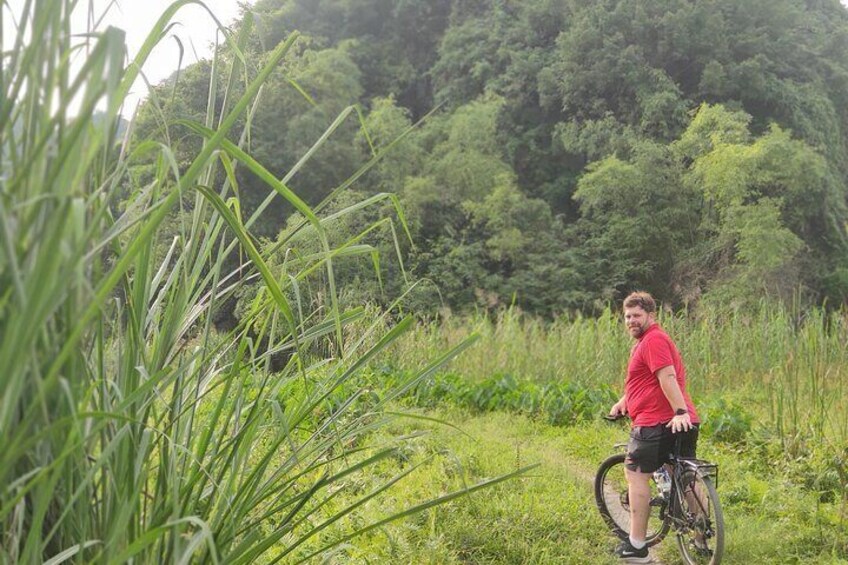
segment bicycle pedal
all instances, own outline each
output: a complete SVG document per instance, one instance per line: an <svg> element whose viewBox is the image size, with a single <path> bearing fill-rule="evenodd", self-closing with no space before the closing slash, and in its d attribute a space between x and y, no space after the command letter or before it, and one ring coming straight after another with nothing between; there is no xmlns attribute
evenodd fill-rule
<svg viewBox="0 0 848 565"><path fill-rule="evenodd" d="M651 499L650 504L651 507L661 507L665 506L666 502L664 498L662 497L656 497Z"/></svg>

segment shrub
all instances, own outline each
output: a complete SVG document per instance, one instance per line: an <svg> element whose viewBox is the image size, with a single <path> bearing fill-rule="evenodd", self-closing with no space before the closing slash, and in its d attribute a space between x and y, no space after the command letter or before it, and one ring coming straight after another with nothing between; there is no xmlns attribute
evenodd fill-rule
<svg viewBox="0 0 848 565"><path fill-rule="evenodd" d="M737 444L745 442L748 435L751 430L752 415L738 404L723 398L717 398L702 404L701 415L705 423L704 430L713 440L726 443Z"/></svg>

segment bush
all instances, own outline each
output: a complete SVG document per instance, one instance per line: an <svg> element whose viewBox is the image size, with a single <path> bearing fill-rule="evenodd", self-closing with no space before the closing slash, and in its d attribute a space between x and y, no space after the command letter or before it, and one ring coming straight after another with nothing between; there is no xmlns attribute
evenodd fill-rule
<svg viewBox="0 0 848 565"><path fill-rule="evenodd" d="M707 402L702 410L702 419L707 423L704 430L714 441L733 444L744 443L751 429L752 415L738 404L723 398L719 398Z"/></svg>

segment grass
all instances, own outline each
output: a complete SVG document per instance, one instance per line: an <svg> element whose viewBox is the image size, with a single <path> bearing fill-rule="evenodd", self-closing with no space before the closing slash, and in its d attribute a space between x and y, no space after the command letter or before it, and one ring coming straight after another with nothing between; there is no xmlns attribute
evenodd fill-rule
<svg viewBox="0 0 848 565"><path fill-rule="evenodd" d="M626 435L626 429L597 420L563 428L507 412L476 413L445 407L424 414L443 421L462 422L460 431L440 424L419 420L397 421L390 433L425 433L405 451L405 458L384 461L383 473L389 473L388 467L403 468L423 461L422 470L406 480L386 503L401 506L431 491L446 490L483 477L496 475L532 462L541 464L529 475L378 531L340 552L337 561L348 563L398 562L413 563L617 563L610 553L615 544L595 508L591 482L597 465ZM720 463L720 491L727 521L726 563L845 563L848 557L845 508L834 502L824 503L801 482L787 477L782 468L770 466L760 452L745 452L705 438L699 448L700 455ZM680 562L674 539L668 538L657 551L664 564ZM362 520L375 509L364 509Z"/></svg>
<svg viewBox="0 0 848 565"><path fill-rule="evenodd" d="M498 413L470 418L465 414L447 411L430 414L449 421L464 421L462 428L468 435L442 425L412 420L395 424L392 433L428 432L414 443L403 461L395 461L395 465L410 465L424 460L424 468L406 481L389 502L400 506L433 491L445 490L521 467L530 462L542 464L526 477L434 510L413 520L391 526L378 534L360 540L341 557L343 562L474 563L586 563L585 555L603 556L611 542L600 519L587 524L585 517L595 510L591 492L591 469L562 448L569 442L560 429L537 425L529 420ZM593 562L612 563L616 562L609 556Z"/></svg>

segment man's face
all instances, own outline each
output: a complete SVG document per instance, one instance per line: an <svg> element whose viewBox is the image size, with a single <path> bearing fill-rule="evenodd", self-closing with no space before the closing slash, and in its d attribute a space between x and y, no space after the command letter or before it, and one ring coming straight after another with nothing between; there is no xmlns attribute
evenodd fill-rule
<svg viewBox="0 0 848 565"><path fill-rule="evenodd" d="M634 339L639 339L649 327L655 323L654 313L648 313L640 306L624 307L624 317L626 326L629 333Z"/></svg>

